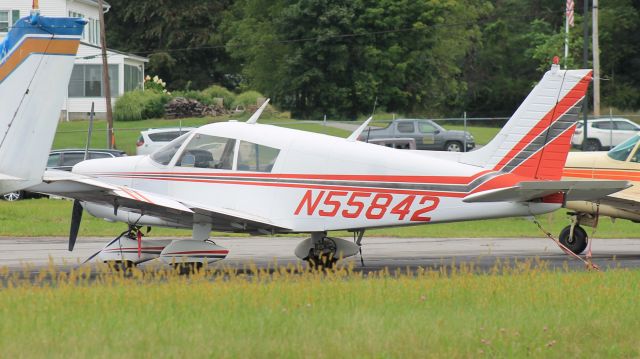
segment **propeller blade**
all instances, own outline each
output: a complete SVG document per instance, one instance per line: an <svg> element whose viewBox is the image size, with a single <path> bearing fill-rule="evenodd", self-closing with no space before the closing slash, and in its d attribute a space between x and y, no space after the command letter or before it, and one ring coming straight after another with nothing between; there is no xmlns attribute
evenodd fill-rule
<svg viewBox="0 0 640 359"><path fill-rule="evenodd" d="M138 228L137 232L137 236L138 256L139 260L141 258L142 246L142 233Z"/></svg>
<svg viewBox="0 0 640 359"><path fill-rule="evenodd" d="M69 244L68 249L70 252L73 251L77 238L82 217L83 212L83 208L78 200L74 200L73 208L72 213L70 230L69 239Z"/></svg>

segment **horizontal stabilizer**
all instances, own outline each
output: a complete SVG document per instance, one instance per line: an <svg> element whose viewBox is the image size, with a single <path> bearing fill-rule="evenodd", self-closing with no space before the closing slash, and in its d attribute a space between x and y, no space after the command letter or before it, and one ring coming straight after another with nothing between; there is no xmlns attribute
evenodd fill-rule
<svg viewBox="0 0 640 359"><path fill-rule="evenodd" d="M608 195L630 187L629 182L624 181L525 181L517 184L516 186L480 192L466 196L463 201L467 203L484 202L526 202L538 199L558 193L565 193L565 201L593 201Z"/></svg>

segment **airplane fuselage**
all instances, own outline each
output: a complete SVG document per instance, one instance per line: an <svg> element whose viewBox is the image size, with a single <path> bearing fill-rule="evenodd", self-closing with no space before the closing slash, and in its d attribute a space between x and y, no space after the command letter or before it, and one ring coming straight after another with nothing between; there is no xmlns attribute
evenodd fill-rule
<svg viewBox="0 0 640 359"><path fill-rule="evenodd" d="M85 161L74 167L73 172L90 176L104 182L162 195L205 208L209 204L266 219L297 232L309 232L399 226L516 216L536 215L559 209L561 203L526 202L463 203L462 199L469 194L515 184L527 179L517 175L487 169L440 158L437 152L430 155L418 154L360 142L352 142L341 138L266 125L226 122L204 126L190 135L167 163L163 164L152 156L143 156ZM201 148L213 149L205 140L209 136L216 139L229 139L228 164L215 160L198 163L198 159L188 158L188 154L202 152ZM258 163L251 170L243 153L244 147L278 154L271 165L265 167ZM197 137L203 139L200 148L195 149L190 144ZM210 168L212 163L224 168Z"/></svg>

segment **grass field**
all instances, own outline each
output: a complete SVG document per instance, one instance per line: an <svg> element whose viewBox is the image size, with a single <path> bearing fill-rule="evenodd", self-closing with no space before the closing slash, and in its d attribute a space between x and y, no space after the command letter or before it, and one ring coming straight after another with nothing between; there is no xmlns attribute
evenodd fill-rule
<svg viewBox="0 0 640 359"><path fill-rule="evenodd" d="M72 202L64 200L37 199L14 202L0 201L0 236L68 236ZM439 224L372 230L366 232L366 236L413 237L434 237L438 238L455 237L469 238L492 237L514 238L523 237L545 237L533 222L524 218L509 218L503 219L463 222L452 224ZM607 219L602 219L595 238L638 238L638 225L628 221L620 220L613 223ZM80 236L114 236L124 230L123 224L106 222L85 214L80 231ZM539 216L540 223L555 235L569 223L564 211L560 210L552 214ZM190 236L190 231L155 227L150 236ZM336 236L351 236L345 232L331 232ZM238 235L236 234L213 233L214 236ZM586 228L589 235L591 235L591 228Z"/></svg>
<svg viewBox="0 0 640 359"><path fill-rule="evenodd" d="M270 276L263 274L247 279L233 275L223 280L197 275L190 278L180 278L171 275L149 278L136 271L130 279L107 275L87 284L79 274L53 274L63 279L51 283L11 281L0 293L0 345L3 357L126 357L321 358L416 358L523 357L546 358L586 357L639 357L640 306L636 304L640 296L640 271L618 270L574 273L545 271L523 263L519 268L502 273L472 274L464 270L445 275L440 272L425 272L412 277L393 277L383 273L363 278L361 274L340 271L335 273L293 275L280 272Z"/></svg>

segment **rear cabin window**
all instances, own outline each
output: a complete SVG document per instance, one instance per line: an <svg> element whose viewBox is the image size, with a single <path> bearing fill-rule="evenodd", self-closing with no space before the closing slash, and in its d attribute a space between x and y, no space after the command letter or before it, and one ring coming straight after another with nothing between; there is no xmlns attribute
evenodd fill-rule
<svg viewBox="0 0 640 359"><path fill-rule="evenodd" d="M212 136L201 134L195 134L191 140L185 148L180 158L176 163L176 166L198 168L221 169L231 170L233 166L234 151L236 140L222 137Z"/></svg>
<svg viewBox="0 0 640 359"><path fill-rule="evenodd" d="M151 159L156 162L163 165L168 165L171 161L171 160L189 136L189 132L172 141L168 144L155 152L151 155Z"/></svg>
<svg viewBox="0 0 640 359"><path fill-rule="evenodd" d="M400 122L397 124L397 128L398 132L403 133L414 133L415 129L413 122Z"/></svg>
<svg viewBox="0 0 640 359"><path fill-rule="evenodd" d="M242 171L271 172L279 154L279 149L244 141L241 141L239 147L237 170Z"/></svg>

